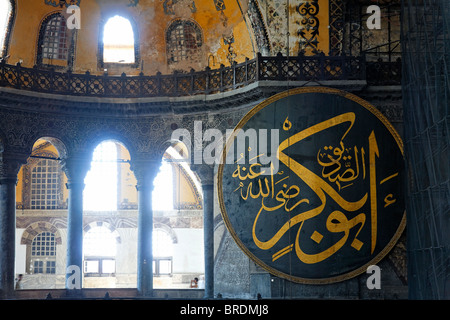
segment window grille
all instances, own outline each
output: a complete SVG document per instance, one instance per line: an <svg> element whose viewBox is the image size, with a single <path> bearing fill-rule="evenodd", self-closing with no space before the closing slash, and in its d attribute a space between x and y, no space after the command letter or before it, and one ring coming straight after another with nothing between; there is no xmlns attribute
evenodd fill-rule
<svg viewBox="0 0 450 320"><path fill-rule="evenodd" d="M31 176L31 209L58 209L60 174L59 164L56 161L45 159L39 161L32 171Z"/></svg>
<svg viewBox="0 0 450 320"><path fill-rule="evenodd" d="M50 232L42 232L35 237L32 243L31 248L31 264L33 267L32 273L38 273L55 274L56 268L56 246L55 235Z"/></svg>
<svg viewBox="0 0 450 320"><path fill-rule="evenodd" d="M171 24L167 32L167 46L168 60L169 64L182 61L183 60L189 60L196 61L200 60L200 51L199 49L202 45L202 33L199 27L194 22L182 20L177 20Z"/></svg>
<svg viewBox="0 0 450 320"><path fill-rule="evenodd" d="M56 15L48 21L44 27L44 31L42 45L42 58L51 59L68 60L68 40L66 22L63 16L59 15Z"/></svg>

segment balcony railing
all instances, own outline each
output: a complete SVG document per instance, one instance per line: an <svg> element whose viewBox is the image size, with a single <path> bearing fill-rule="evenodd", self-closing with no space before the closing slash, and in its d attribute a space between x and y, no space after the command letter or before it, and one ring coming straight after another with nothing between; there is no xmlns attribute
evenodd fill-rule
<svg viewBox="0 0 450 320"><path fill-rule="evenodd" d="M163 75L159 73L153 76L148 76L141 73L137 76L128 76L124 73L120 76L84 74L76 74L69 71L65 72L23 67L19 64L15 65L9 65L4 62L0 62L0 86L32 91L58 94L82 96L127 98L150 97L169 97L186 96L224 92L240 88L255 82L272 80L279 81L311 81L340 80L366 80L366 69L370 70L371 76L378 85L385 81L395 82L400 80L390 74L391 68L382 63L380 68L367 64L364 57L334 56L327 56L323 55L286 57L280 54L276 56L264 57L258 54L256 58L242 63L216 69L207 68L203 71L184 73L176 72L170 75ZM367 80L370 83L369 76Z"/></svg>

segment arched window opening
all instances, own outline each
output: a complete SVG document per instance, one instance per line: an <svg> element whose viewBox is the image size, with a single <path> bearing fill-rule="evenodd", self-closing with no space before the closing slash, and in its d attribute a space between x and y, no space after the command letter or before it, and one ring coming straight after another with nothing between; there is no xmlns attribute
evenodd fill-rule
<svg viewBox="0 0 450 320"><path fill-rule="evenodd" d="M129 20L123 17L116 15L108 20L104 26L103 37L103 63L135 63L135 38L132 26Z"/></svg>
<svg viewBox="0 0 450 320"><path fill-rule="evenodd" d="M154 180L154 187L152 195L152 204L154 212L153 251L153 271L155 288L189 288L190 280L203 274L204 270L203 241L201 194L201 189L198 179L189 167L186 147L181 142L169 147L165 150L159 172Z"/></svg>
<svg viewBox="0 0 450 320"><path fill-rule="evenodd" d="M116 252L116 237L110 229L103 225L101 225L89 229L86 233L83 240L84 262L84 273L87 275L91 275L96 276L114 274L116 266L115 262Z"/></svg>
<svg viewBox="0 0 450 320"><path fill-rule="evenodd" d="M7 45L6 41L8 33L11 30L8 30L9 24L11 18L12 10L11 1L9 0L0 0L0 57L3 57L6 50L5 49L6 45Z"/></svg>
<svg viewBox="0 0 450 320"><path fill-rule="evenodd" d="M63 66L67 64L69 56L69 50L70 42L65 18L61 14L57 13L52 15L43 22L40 32L38 47L38 63L46 65L59 65Z"/></svg>
<svg viewBox="0 0 450 320"><path fill-rule="evenodd" d="M186 20L175 20L168 28L166 36L166 41L168 60L169 65L183 60L200 61L201 57L200 49L203 43L202 31L198 25L192 21Z"/></svg>
<svg viewBox="0 0 450 320"><path fill-rule="evenodd" d="M171 147L167 149L167 152L170 157L185 171L190 178L194 185L197 191L202 195L202 190L200 182L197 178L194 173L190 168L188 164L188 160L187 160L185 155L183 155L183 150L181 150L181 154L179 149L178 151L178 146L174 146L176 147Z"/></svg>
<svg viewBox="0 0 450 320"><path fill-rule="evenodd" d="M38 274L55 274L56 268L56 244L55 235L51 232L42 232L37 235L33 240L31 246L30 269L31 273Z"/></svg>
<svg viewBox="0 0 450 320"><path fill-rule="evenodd" d="M186 159L180 153L175 147L169 147L166 151L166 156L162 158L162 163L158 174L154 180L154 189L152 195L152 206L153 210L166 211L174 210L176 201L180 202L180 196L182 191L180 185L178 185L181 171L184 171L189 177L199 195L202 196L202 191L200 183L194 174L190 169Z"/></svg>
<svg viewBox="0 0 450 320"><path fill-rule="evenodd" d="M154 276L170 275L172 274L173 252L173 241L170 235L165 231L161 229L156 229L153 233L153 272Z"/></svg>
<svg viewBox="0 0 450 320"><path fill-rule="evenodd" d="M85 180L85 187L83 195L84 209L90 211L113 211L117 210L118 169L117 158L117 146L115 142L111 141L105 141L97 146L94 151L90 170L87 174Z"/></svg>
<svg viewBox="0 0 450 320"><path fill-rule="evenodd" d="M65 193L64 183L66 180L65 174L62 170L60 162L61 153L64 154L64 146L57 138L45 137L39 139L34 143L31 155L27 158L27 163L21 167L18 176L18 188L16 196L16 207L21 209L42 210L54 210L66 208L67 202L67 193Z"/></svg>

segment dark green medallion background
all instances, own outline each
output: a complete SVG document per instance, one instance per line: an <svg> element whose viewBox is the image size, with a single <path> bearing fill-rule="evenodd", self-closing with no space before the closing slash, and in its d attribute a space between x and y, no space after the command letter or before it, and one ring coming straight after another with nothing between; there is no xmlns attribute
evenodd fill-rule
<svg viewBox="0 0 450 320"><path fill-rule="evenodd" d="M255 262L273 274L296 282L320 284L345 280L366 271L367 267L380 261L395 244L403 231L405 222L403 183L405 178L402 144L400 137L387 120L378 110L367 102L347 92L323 87L310 87L290 90L274 96L255 107L240 122L234 130L267 129L268 135L266 143L270 152L277 152L270 149L271 129L278 129L280 144L287 139L294 139L294 135L318 124L348 114L354 114L353 126L349 121L327 127L289 146L283 151L289 158L303 166L319 178L348 202L357 202L366 197L361 209L351 212L345 211L329 193L325 192L326 201L301 177L292 168L279 160L278 173L240 180L236 175L239 155L236 151L236 135L231 136L227 143L227 152L233 151L235 161L220 164L218 172L218 194L222 215L229 231L240 248ZM321 213L301 222L293 223L274 245L267 249L261 249L255 242L255 235L259 241L266 242L273 238L287 222L294 221L299 215L322 206ZM296 249L313 256L325 251L344 238L346 242L324 260L314 263L301 261ZM348 234L329 230L326 223L342 226L342 221L349 221L359 215L366 220L348 229ZM249 157L253 154L246 147L245 164L239 164L241 176L250 169ZM324 161L339 158L340 163L326 168L318 162L318 156ZM343 213L347 220L338 221L329 215L337 212ZM377 153L369 141L370 135L376 139ZM374 164L370 165L369 152L370 147L375 159ZM280 207L274 211L261 210L262 204L269 208ZM374 229L376 233L376 244L372 250ZM250 189L255 197L244 197ZM346 150L344 159L344 153L336 155L333 151ZM283 195L280 191L284 192L285 205L281 207ZM342 175L336 180L338 170ZM375 173L371 180L370 170ZM228 154L224 152L223 163ZM256 173L259 167L252 167ZM296 196L287 200L289 195ZM357 157L359 166L355 166ZM255 223L259 210L260 214ZM295 208L288 211L295 204Z"/></svg>

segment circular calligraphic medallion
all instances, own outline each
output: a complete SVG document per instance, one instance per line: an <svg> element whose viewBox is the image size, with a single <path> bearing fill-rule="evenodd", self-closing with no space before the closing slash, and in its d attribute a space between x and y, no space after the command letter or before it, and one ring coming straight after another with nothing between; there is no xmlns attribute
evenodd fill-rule
<svg viewBox="0 0 450 320"><path fill-rule="evenodd" d="M256 263L273 274L296 282L318 284L342 281L366 271L369 265L375 264L387 254L401 235L405 225L403 181L405 177L403 152L401 139L392 126L378 110L367 102L347 92L323 87L310 87L290 90L276 95L256 106L241 120L226 143L218 173L218 193L222 216L229 231L240 248Z"/></svg>

